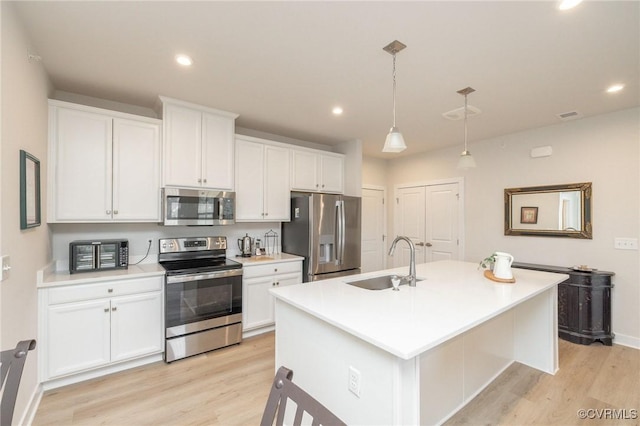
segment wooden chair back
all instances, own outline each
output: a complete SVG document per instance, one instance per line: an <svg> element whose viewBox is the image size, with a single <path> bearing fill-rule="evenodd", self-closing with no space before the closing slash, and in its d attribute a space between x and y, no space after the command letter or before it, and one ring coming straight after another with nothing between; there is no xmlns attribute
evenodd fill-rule
<svg viewBox="0 0 640 426"><path fill-rule="evenodd" d="M0 352L0 389L2 389L2 396L0 404L0 426L11 426L16 399L24 365L28 351L36 348L36 340L26 340L18 343L14 349L7 350Z"/></svg>
<svg viewBox="0 0 640 426"><path fill-rule="evenodd" d="M296 404L296 410L293 425L300 426L305 412L313 419L312 426L346 426L346 424L319 402L298 386L292 382L293 372L282 365L278 370L274 379L261 422L261 426L272 426L275 418L275 426L283 426L288 399L292 401Z"/></svg>

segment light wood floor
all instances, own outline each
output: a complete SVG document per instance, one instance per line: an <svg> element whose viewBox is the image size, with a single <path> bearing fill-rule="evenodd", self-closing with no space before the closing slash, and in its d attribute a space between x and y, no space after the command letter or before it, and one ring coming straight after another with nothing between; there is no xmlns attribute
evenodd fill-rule
<svg viewBox="0 0 640 426"><path fill-rule="evenodd" d="M274 373L274 333L269 333L244 340L242 344L169 364L157 363L47 392L43 397L33 425L253 425L259 424ZM640 416L640 351L622 346L607 347L597 344L589 346L577 345L560 340L560 370L554 377L515 363L469 404L448 421L446 425L601 425L634 426L640 424L638 418L632 419L634 409ZM626 409L627 419L616 420L578 419L578 409L608 409Z"/></svg>

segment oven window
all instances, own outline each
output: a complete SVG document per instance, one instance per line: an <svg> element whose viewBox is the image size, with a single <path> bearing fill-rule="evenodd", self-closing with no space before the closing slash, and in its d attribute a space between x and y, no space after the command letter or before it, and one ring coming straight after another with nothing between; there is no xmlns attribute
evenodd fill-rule
<svg viewBox="0 0 640 426"><path fill-rule="evenodd" d="M179 196L167 196L167 218L172 220L187 219L213 219L214 215L214 204L216 198Z"/></svg>
<svg viewBox="0 0 640 426"><path fill-rule="evenodd" d="M241 276L228 277L208 279L178 283L166 284L166 318L167 328L241 312L242 301L241 296L242 281Z"/></svg>

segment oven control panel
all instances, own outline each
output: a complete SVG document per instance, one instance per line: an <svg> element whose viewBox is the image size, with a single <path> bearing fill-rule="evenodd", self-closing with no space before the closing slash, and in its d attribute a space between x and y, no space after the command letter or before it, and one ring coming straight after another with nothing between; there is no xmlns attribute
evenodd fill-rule
<svg viewBox="0 0 640 426"><path fill-rule="evenodd" d="M205 250L226 250L227 246L227 242L226 237L220 236L216 236L212 237L186 237L182 238L160 239L159 242L159 249L160 253L174 253Z"/></svg>

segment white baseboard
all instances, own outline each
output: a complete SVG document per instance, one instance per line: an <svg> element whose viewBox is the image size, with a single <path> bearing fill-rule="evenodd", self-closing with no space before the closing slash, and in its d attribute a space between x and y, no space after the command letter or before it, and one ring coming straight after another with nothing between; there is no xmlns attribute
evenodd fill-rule
<svg viewBox="0 0 640 426"><path fill-rule="evenodd" d="M640 349L640 338L626 335L617 333L615 333L615 337L613 343L616 344L626 346L637 349Z"/></svg>
<svg viewBox="0 0 640 426"><path fill-rule="evenodd" d="M14 424L20 425L29 426L33 423L33 421L43 395L43 391L42 386L38 384L32 393L26 408L21 417L19 422ZM15 412L14 417L15 419Z"/></svg>

